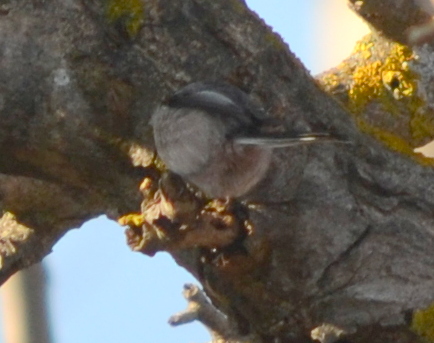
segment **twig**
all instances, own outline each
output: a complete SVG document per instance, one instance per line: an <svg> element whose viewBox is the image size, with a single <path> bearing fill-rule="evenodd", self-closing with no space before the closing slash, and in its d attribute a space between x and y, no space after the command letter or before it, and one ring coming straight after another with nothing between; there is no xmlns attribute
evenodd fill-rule
<svg viewBox="0 0 434 343"><path fill-rule="evenodd" d="M197 320L204 324L209 331L212 337L212 343L239 343L246 342L245 338L240 337L236 332L235 328L231 324L227 316L226 316L216 308L212 304L208 299L203 291L197 286L193 284L185 284L184 287L183 295L188 302L187 309L170 317L169 322L170 325L175 326L192 322Z"/></svg>

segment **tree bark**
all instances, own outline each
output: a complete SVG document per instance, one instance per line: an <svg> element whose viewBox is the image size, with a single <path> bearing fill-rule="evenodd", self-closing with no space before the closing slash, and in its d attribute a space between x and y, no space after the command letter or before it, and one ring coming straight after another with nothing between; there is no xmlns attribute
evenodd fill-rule
<svg viewBox="0 0 434 343"><path fill-rule="evenodd" d="M206 1L133 0L53 1L23 0L0 5L0 196L4 214L0 222L1 282L18 270L41 260L67 230L101 214L130 225L127 237L132 248L151 255L159 250L169 251L180 264L197 276L213 303L233 323L239 337L248 337L257 342L309 342L310 331L328 322L356 342L391 341L408 342L416 340L408 325L408 314L434 301L433 205L434 195L432 161L413 153L413 148L434 139L431 47L406 47L406 32L411 26L424 23L430 17L411 1L351 1L355 9L378 30L365 40L344 64L314 79L278 36L239 0ZM285 130L328 132L343 138L351 144L326 144L277 150L267 177L247 197L224 203L207 199L184 185L176 176L166 174L155 157L151 131L147 124L154 108L169 94L189 82L208 79L223 79L250 93Z"/></svg>

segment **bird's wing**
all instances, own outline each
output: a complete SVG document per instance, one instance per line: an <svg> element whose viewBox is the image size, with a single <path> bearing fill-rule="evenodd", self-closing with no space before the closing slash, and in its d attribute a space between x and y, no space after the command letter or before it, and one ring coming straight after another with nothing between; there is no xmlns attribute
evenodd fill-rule
<svg viewBox="0 0 434 343"><path fill-rule="evenodd" d="M210 113L219 117L228 124L232 124L234 133L239 129L259 125L264 115L262 110L252 103L247 94L232 85L219 82L196 82L181 89L172 96L166 104L172 107L187 107L204 110L206 113Z"/></svg>

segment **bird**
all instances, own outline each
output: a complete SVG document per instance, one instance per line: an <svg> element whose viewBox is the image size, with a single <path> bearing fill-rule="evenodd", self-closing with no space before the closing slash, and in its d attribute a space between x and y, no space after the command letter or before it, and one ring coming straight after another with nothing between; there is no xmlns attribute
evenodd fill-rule
<svg viewBox="0 0 434 343"><path fill-rule="evenodd" d="M251 99L248 94L237 87L221 81L198 81L181 88L155 109L149 122L152 127L157 154L169 170L179 175L187 182L195 185L207 196L213 198L238 198L248 193L264 178L270 165L273 149L281 148L320 141L337 141L327 133L281 134L267 133L267 116L260 106Z"/></svg>

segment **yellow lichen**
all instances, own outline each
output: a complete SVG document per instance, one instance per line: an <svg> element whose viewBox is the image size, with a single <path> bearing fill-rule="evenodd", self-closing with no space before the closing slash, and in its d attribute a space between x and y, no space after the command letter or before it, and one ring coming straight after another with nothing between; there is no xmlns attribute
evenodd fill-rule
<svg viewBox="0 0 434 343"><path fill-rule="evenodd" d="M434 135L434 117L431 111L424 110L420 110L415 112L412 117L410 123L411 130L413 138L417 139L422 141L425 138L429 138L431 139Z"/></svg>
<svg viewBox="0 0 434 343"><path fill-rule="evenodd" d="M351 76L347 96L344 100L348 108L355 118L356 122L361 130L379 139L392 149L411 156L424 165L434 165L433 160L414 153L414 147L425 143L434 136L434 121L432 111L428 109L424 101L418 94L418 75L410 68L410 64L416 57L410 48L397 43L387 43L381 46L375 45L371 38L357 43L354 53L354 59L347 60L339 67L344 73ZM335 79L329 75L322 80L328 90L339 89L339 74ZM382 113L386 113L396 117L396 125L390 124L392 119L385 116L376 120L373 116L376 110ZM371 104L375 104L372 111L366 108ZM400 127L399 131L394 131L394 127Z"/></svg>
<svg viewBox="0 0 434 343"><path fill-rule="evenodd" d="M321 81L326 90L330 91L334 89L340 85L340 81L339 77L335 74L334 74L331 73L324 76Z"/></svg>
<svg viewBox="0 0 434 343"><path fill-rule="evenodd" d="M143 214L137 213L131 213L133 214L128 214L119 218L118 221L118 223L122 226L138 227L142 226L145 220Z"/></svg>
<svg viewBox="0 0 434 343"><path fill-rule="evenodd" d="M411 325L412 330L418 334L418 335L426 340L426 342L434 343L434 303L426 309L416 311L414 312Z"/></svg>
<svg viewBox="0 0 434 343"><path fill-rule="evenodd" d="M415 74L410 70L408 62L413 60L415 57L411 49L397 43L393 43L388 53L388 55L384 60L376 59L372 59L372 52L370 51L373 46L373 42L361 42L356 45L355 53L359 53L362 55L364 62L354 68L352 75L353 79L349 92L350 99L349 106L350 110L355 113L361 112L369 102L374 101L381 103L387 112L394 113L397 109L397 101L408 101L410 107L415 108L412 102L416 102L420 106L420 102L416 95L417 87L417 79Z"/></svg>
<svg viewBox="0 0 434 343"><path fill-rule="evenodd" d="M144 18L144 6L142 0L108 0L106 9L106 13L107 19L112 23L120 21L118 20L123 20L125 24L126 31L130 37L135 37L139 31L143 24Z"/></svg>
<svg viewBox="0 0 434 343"><path fill-rule="evenodd" d="M244 3L237 0L234 0L229 2L230 6L231 4L231 9L235 11L237 13L241 13L245 12L246 8Z"/></svg>
<svg viewBox="0 0 434 343"><path fill-rule="evenodd" d="M359 128L364 132L370 135L375 137L384 143L389 147L394 150L409 155L420 164L426 166L434 166L434 159L424 156L423 154L414 152L414 148L407 141L401 137L393 133L371 125L359 118L356 122L357 122Z"/></svg>
<svg viewBox="0 0 434 343"><path fill-rule="evenodd" d="M413 148L407 141L391 132L386 131L380 128L373 126L369 124L365 121L359 117L356 121L360 129L364 132L372 136L374 136L385 143L387 145L394 150L399 151L406 154L413 154Z"/></svg>

